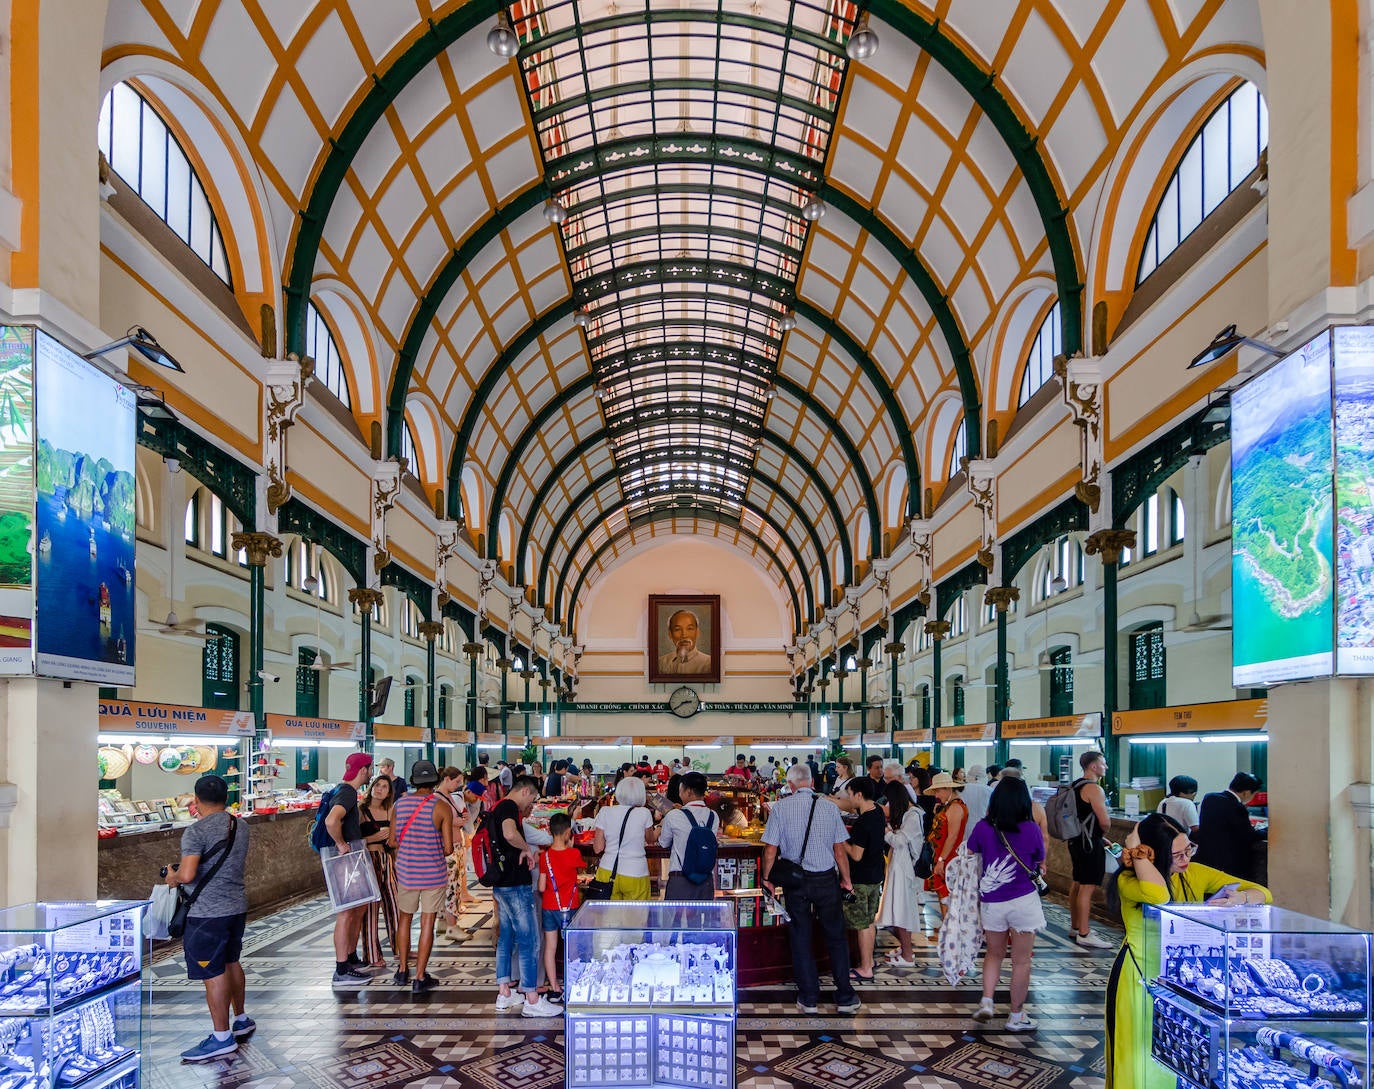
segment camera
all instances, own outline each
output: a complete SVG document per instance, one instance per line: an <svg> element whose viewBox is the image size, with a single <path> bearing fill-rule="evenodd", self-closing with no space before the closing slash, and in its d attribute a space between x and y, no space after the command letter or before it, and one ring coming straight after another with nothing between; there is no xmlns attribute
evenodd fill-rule
<svg viewBox="0 0 1374 1089"><path fill-rule="evenodd" d="M260 679L274 683L280 683L281 677L266 670L258 670L258 676Z"/></svg>
<svg viewBox="0 0 1374 1089"><path fill-rule="evenodd" d="M842 892L842 902L847 904L856 902L857 898L857 894L851 889L844 889Z"/></svg>

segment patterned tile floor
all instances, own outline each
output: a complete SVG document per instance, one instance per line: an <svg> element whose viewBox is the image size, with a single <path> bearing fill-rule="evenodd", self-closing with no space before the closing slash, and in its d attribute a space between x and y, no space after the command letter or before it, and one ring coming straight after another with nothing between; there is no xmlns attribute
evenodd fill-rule
<svg viewBox="0 0 1374 1089"><path fill-rule="evenodd" d="M187 982L180 957L161 960L153 968L151 1038L148 1042L148 1089L552 1089L564 1085L562 1023L495 1014L490 914L483 902L460 920L469 937L457 945L440 941L433 966L442 986L417 1000L384 982L357 992L332 991L331 917L322 901L312 899L251 924L243 958L248 984L248 1006L260 1029L230 1060L194 1066L179 1063L178 1052L204 1036L208 1026L201 985ZM879 968L875 983L859 988L865 1007L857 1017L797 1014L792 988L761 988L741 991L736 1046L737 1086L748 1089L1102 1089L1101 1002L1112 954L1082 952L1065 938L1067 912L1047 903L1050 927L1037 942L1029 1009L1041 1026L1033 1035L1012 1035L1000 1028L1004 1015L986 1027L968 1019L978 997L977 984L968 980L951 989L939 974L934 943L918 941L915 969Z"/></svg>

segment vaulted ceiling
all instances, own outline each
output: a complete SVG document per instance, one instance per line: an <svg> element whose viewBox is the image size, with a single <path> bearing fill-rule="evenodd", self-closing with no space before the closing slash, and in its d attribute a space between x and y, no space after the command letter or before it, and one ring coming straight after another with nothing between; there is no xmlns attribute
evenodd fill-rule
<svg viewBox="0 0 1374 1089"><path fill-rule="evenodd" d="M1258 25L1248 0L939 0L931 6L876 0L865 9L837 0L533 0L506 7L487 0L110 0L106 57L150 56L177 69L233 123L261 173L286 301L285 350L301 352L306 302L326 289L364 314L377 364L350 359L363 392L354 409L384 418L393 455L407 418L434 462L426 476L446 486L450 510L566 620L580 592L635 544L660 533L711 533L748 552L790 597L800 626L918 505L922 487L945 479L956 423L966 422L970 454L978 453L997 330L1011 299L1032 282L1061 302L1065 351L1081 346L1083 253L1107 165L1146 95L1191 56L1223 42L1258 48ZM851 61L850 38L866 24L879 36L876 55ZM509 58L487 47L497 15L512 33Z"/></svg>

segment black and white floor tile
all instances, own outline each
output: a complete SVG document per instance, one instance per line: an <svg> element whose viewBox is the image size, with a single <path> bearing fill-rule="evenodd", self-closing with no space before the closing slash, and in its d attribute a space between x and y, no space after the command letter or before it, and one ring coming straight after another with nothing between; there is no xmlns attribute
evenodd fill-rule
<svg viewBox="0 0 1374 1089"><path fill-rule="evenodd" d="M209 1030L201 985L187 982L180 957L168 957L153 965L151 1037L147 1042L146 1089L557 1089L564 1084L562 1022L495 1013L490 905L481 901L462 917L462 941L438 941L432 966L440 988L415 1000L379 972L376 985L357 991L332 991L331 917L324 902L312 899L250 924L243 960L257 1032L231 1059L202 1065L181 1065L178 1054ZM736 1060L738 1089L1103 1089L1102 999L1112 954L1082 951L1066 938L1066 912L1049 904L1050 928L1037 942L1029 1010L1040 1026L1033 1035L1015 1035L1003 1030L1004 1004L996 1021L982 1027L968 1019L980 993L973 979L951 989L939 972L933 941L917 941L916 967L903 969L880 964L873 984L859 988L865 1008L855 1017L797 1012L794 991L780 986L740 992Z"/></svg>

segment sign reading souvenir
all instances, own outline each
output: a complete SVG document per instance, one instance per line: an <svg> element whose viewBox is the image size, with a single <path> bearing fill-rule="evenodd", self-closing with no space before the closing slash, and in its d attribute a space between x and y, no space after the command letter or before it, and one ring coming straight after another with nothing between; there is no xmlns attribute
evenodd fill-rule
<svg viewBox="0 0 1374 1089"><path fill-rule="evenodd" d="M1117 712L1113 717L1113 733L1117 735L1140 735L1186 733L1241 732L1261 732L1267 730L1267 699L1235 700L1142 710Z"/></svg>
<svg viewBox="0 0 1374 1089"><path fill-rule="evenodd" d="M252 711L224 710L126 700L100 700L99 705L99 730L103 733L146 734L171 736L218 735L229 737L253 736L255 729ZM139 760L145 764L151 760Z"/></svg>
<svg viewBox="0 0 1374 1089"><path fill-rule="evenodd" d="M893 741L898 745L927 744L933 742L933 729L912 729L896 731L893 735Z"/></svg>
<svg viewBox="0 0 1374 1089"><path fill-rule="evenodd" d="M1002 726L1001 735L1004 740L1027 739L1084 738L1095 738L1101 735L1102 716L1099 711L1090 714L1006 721Z"/></svg>
<svg viewBox="0 0 1374 1089"><path fill-rule="evenodd" d="M135 395L129 390L41 331L36 333L36 553L36 668L43 675L110 685L135 684Z"/></svg>
<svg viewBox="0 0 1374 1089"><path fill-rule="evenodd" d="M270 713L265 716L267 729L274 738L292 740L318 740L363 741L367 735L365 722L324 719Z"/></svg>
<svg viewBox="0 0 1374 1089"><path fill-rule="evenodd" d="M471 736L468 732L449 729L436 728L432 732L434 743L442 745L465 745L471 740Z"/></svg>
<svg viewBox="0 0 1374 1089"><path fill-rule="evenodd" d="M936 732L936 740L942 744L952 743L962 741L993 741L996 737L996 723L985 723L943 727L939 728Z"/></svg>

